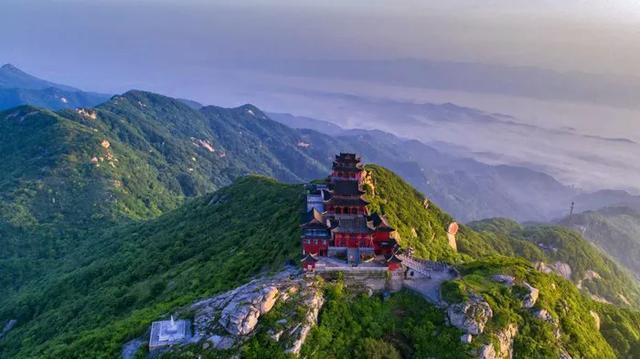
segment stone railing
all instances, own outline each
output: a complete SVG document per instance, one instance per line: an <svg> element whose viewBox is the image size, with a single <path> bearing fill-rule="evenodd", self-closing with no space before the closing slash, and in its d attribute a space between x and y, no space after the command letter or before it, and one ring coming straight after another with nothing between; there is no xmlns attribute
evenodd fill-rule
<svg viewBox="0 0 640 359"><path fill-rule="evenodd" d="M402 260L404 265L421 274L427 275L431 272L443 272L450 269L449 265L443 262L439 262L420 259L414 257L401 254L397 256Z"/></svg>

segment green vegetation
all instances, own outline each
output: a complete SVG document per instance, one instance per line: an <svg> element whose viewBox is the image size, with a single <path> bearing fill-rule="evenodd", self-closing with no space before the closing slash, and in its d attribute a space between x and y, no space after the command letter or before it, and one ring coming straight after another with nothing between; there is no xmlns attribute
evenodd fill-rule
<svg viewBox="0 0 640 359"><path fill-rule="evenodd" d="M349 293L339 282L327 288L327 300L320 316L318 326L313 329L302 350L301 356L308 358L382 358L389 359L402 358L466 358L465 348L460 342L459 338L461 334L457 329L445 325L445 315L438 309L431 305L415 294L405 291L394 294L387 301L377 296L370 297Z"/></svg>
<svg viewBox="0 0 640 359"><path fill-rule="evenodd" d="M617 358L640 358L640 330L639 326L640 320L640 313L636 310L625 309L603 304L598 306L596 310L599 315L601 322L600 331L614 350Z"/></svg>
<svg viewBox="0 0 640 359"><path fill-rule="evenodd" d="M117 356L123 343L144 333L151 321L198 298L233 288L261 272L280 269L287 259L297 258L299 242L299 222L303 201L303 187L280 184L267 178L249 177L213 194L191 201L181 208L143 224L132 224L116 228L77 250L84 261L82 266L69 272L54 270L38 281L25 287L20 293L0 302L0 318L16 318L19 324L0 343L0 356L17 358L36 357L80 357L103 358Z"/></svg>
<svg viewBox="0 0 640 359"><path fill-rule="evenodd" d="M568 264L571 268L571 279L575 284L580 283L587 292L598 296L616 304L625 305L627 300L637 306L640 302L640 289L637 284L628 273L623 270L614 262L574 231L559 226L541 225L522 226L516 222L505 219L490 219L471 223L468 225L480 233L469 238L462 238L459 242L459 248L461 252L480 257L499 253L503 255L522 257L532 262L543 262L547 264L552 264L558 261ZM600 278L586 278L587 271L595 271Z"/></svg>
<svg viewBox="0 0 640 359"><path fill-rule="evenodd" d="M254 173L271 176L286 182L300 182L327 174L326 154L309 154L297 145L300 139L297 132L269 119L258 109L250 105L229 109L210 106L196 110L175 99L139 91L131 91L82 114L72 110L51 111L25 106L0 112L0 194L0 294L18 290L23 284L60 265L73 269L80 264L74 251L79 244L86 243L117 224L152 219L181 205L186 198L204 195L229 184L239 177Z"/></svg>
<svg viewBox="0 0 640 359"><path fill-rule="evenodd" d="M623 265L634 273L636 273L636 277L640 279L640 263L637 258L640 258L640 211L625 207L612 207L610 208L605 208L595 211L589 211L573 215L562 220L560 224L580 231L584 237L598 247L604 250Z"/></svg>
<svg viewBox="0 0 640 359"><path fill-rule="evenodd" d="M0 165L0 323L16 318L19 324L0 341L0 356L17 358L72 357L108 358L117 356L124 342L145 334L151 322L196 299L230 289L263 272L276 270L299 253L299 222L303 201L303 188L256 176L234 180L253 171L293 183L326 175L327 149L300 150L298 133L267 119L257 108L248 105L233 109L207 107L196 110L166 97L135 91L114 98L97 108L95 118L72 111L51 112L27 106L0 113L0 153L9 154ZM496 312L485 333L468 347L459 342L460 331L445 324L443 312L405 291L386 299L351 294L339 284L327 286L327 303L302 352L308 357L425 357L464 358L473 347L496 340L495 334L511 322L520 328L514 346L518 357L555 356L564 348L576 358L637 357L640 333L638 311L593 302L562 278L533 271L528 261L567 262L573 269L572 279L588 291L621 305L620 293L637 305L638 287L608 259L572 231L550 226L522 226L509 220L490 220L459 228L457 254L447 245L446 228L454 220L432 203L425 209L424 196L390 171L378 166L368 165L374 183L366 187L372 210L382 212L399 232L401 246L414 248L419 257L458 263L464 278L443 285L443 298L451 302L463 301L475 293L482 295ZM512 275L542 290L536 309L548 309L563 333L557 338L552 327L521 307L522 286L508 288L489 279L495 273ZM260 330L242 349L243 358L284 357L281 346ZM166 357L212 355L193 345ZM588 270L596 271L602 279L582 280ZM598 332L590 311L599 312L602 323Z"/></svg>
<svg viewBox="0 0 640 359"><path fill-rule="evenodd" d="M399 244L403 247L412 247L415 251L415 255L427 259L452 261L456 256L454 252L448 245L446 234L446 227L453 221L452 217L445 213L432 203L425 209L424 203L425 197L394 173L380 166L374 165L367 165L366 170L370 172L373 179L373 188L368 184L364 185L370 203L369 207L371 211L384 214L391 225L397 230L400 237Z"/></svg>
<svg viewBox="0 0 640 359"><path fill-rule="evenodd" d="M583 296L573 284L557 276L547 275L536 271L524 260L506 257L492 257L481 261L472 262L461 266L462 278L443 288L445 298L461 299L472 293L481 294L493 309L494 315L482 335L477 338L478 343L495 342L495 333L511 324L518 325L518 332L514 342L514 350L518 357L557 357L562 348L574 357L587 358L616 358L616 353L606 335L601 335L590 312L601 306ZM522 308L522 298L528 292L522 286L523 281L540 290L540 296L533 309ZM508 287L491 279L494 274L506 274L516 277L516 285ZM556 324L546 322L534 315L540 309L547 310ZM611 310L618 311L612 306L606 306ZM559 336L553 333L557 327Z"/></svg>

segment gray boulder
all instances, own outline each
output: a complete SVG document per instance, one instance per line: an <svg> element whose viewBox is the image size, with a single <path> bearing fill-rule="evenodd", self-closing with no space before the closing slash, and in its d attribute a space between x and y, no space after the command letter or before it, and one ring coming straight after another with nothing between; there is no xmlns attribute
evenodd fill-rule
<svg viewBox="0 0 640 359"><path fill-rule="evenodd" d="M493 317L493 312L488 303L478 296L475 296L462 303L453 304L448 307L447 312L448 318L451 325L456 327L468 334L477 335L482 333L487 322Z"/></svg>
<svg viewBox="0 0 640 359"><path fill-rule="evenodd" d="M504 284L507 286L513 286L515 279L513 276L505 275L501 274L497 274L497 275L492 276L492 280L496 281L496 282Z"/></svg>
<svg viewBox="0 0 640 359"><path fill-rule="evenodd" d="M539 295L539 291L538 289L533 287L529 284L525 282L526 283L523 283L524 288L528 290L530 292L524 297L523 302L523 307L526 308L532 308L536 303L538 299Z"/></svg>
<svg viewBox="0 0 640 359"><path fill-rule="evenodd" d="M214 348L221 350L223 350L230 349L234 344L234 340L232 337L226 336L213 335L207 340L213 344Z"/></svg>

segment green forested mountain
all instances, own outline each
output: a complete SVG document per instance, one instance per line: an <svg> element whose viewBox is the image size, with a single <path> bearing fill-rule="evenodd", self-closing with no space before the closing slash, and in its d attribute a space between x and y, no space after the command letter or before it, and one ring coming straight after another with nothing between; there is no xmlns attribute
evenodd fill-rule
<svg viewBox="0 0 640 359"><path fill-rule="evenodd" d="M17 318L18 324L0 342L0 356L21 358L42 357L79 357L106 358L118 356L124 342L144 334L151 322L174 308L244 283L256 274L278 269L288 260L297 260L299 251L299 218L303 212L304 194L302 186L282 184L270 179L255 176L244 178L211 194L194 199L154 220L115 226L86 240L66 255L74 260L51 270L0 300L0 322ZM513 349L524 357L539 350L550 355L565 350L576 357L593 358L631 357L640 350L638 312L594 301L561 277L536 271L526 260L494 255L506 251L503 242L511 240L527 248L525 235L514 233L513 239L501 238L491 233L515 231L518 226L508 222L493 224L497 229L477 232L470 227L462 227L458 237L462 253L455 253L448 248L442 233L452 218L432 204L424 209L424 197L391 172L379 166L369 166L372 176L367 189L372 205L387 215L403 236L400 244L414 246L420 256L458 264L462 277L443 288L443 296L452 303L474 293L483 295L496 312L483 335L469 348L458 341L458 331L446 326L442 312L416 295L405 293L394 294L388 304L377 297L360 296L329 286L327 294L328 303L321 314L320 325L312 333L303 350L310 357L357 357L358 350L378 350L393 355L465 358L473 345L489 342L508 324L515 323L520 328ZM546 309L557 322L562 335L554 336L553 327L542 323L521 306L520 289L502 286L490 279L496 274L510 275L540 289L539 309ZM274 348L265 343L250 341L246 353L256 354ZM595 327L591 310L601 318L600 331ZM581 238L575 234L575 244L580 245ZM511 256L519 255L514 248ZM206 355L215 357L215 351Z"/></svg>
<svg viewBox="0 0 640 359"><path fill-rule="evenodd" d="M53 265L51 259L63 257L70 248L118 222L153 218L181 204L185 198L210 192L230 183L238 177L252 173L268 175L287 182L300 182L321 176L327 171L326 158L314 158L297 145L300 140L295 131L270 120L256 108L250 105L229 109L210 106L197 110L168 97L137 91L132 91L116 97L94 109L63 110L55 112L29 106L23 106L0 113L0 153L4 154L0 168L0 231L2 235L0 257L2 291L15 287L38 272L35 268Z"/></svg>
<svg viewBox="0 0 640 359"><path fill-rule="evenodd" d="M130 91L92 109L50 111L28 105L0 112L0 265L0 324L15 318L18 324L0 340L0 357L108 358L117 356L124 342L144 334L152 320L196 299L238 286L256 274L279 269L286 261L299 259L299 219L303 206L303 187L257 176L243 177L252 173L270 176L284 182L297 183L325 176L333 154L342 150L362 151L414 174L415 166L405 161L392 141L377 145L371 135L333 138L313 131L292 129L271 120L251 104L232 109L191 106L183 101L140 91ZM412 247L420 257L456 264L464 275L443 293L452 301L478 291L503 310L479 342L490 341L509 319L522 328L516 347L523 353L531 353L548 341L548 330L534 323L529 312L517 309L518 291L500 289L490 282L490 275L506 273L541 286L543 307L558 319L566 336L554 339L551 352L565 351L587 358L599 350L607 356L627 357L638 351L638 288L628 275L575 232L555 226L522 226L510 220L487 220L459 228L457 253L448 246L444 230L454 219L394 173L382 167L369 164L370 180L365 187L373 209L384 214L398 230L402 247ZM401 292L390 302L334 292L328 287L326 314L303 352L340 357L357 355L349 348L376 349L405 356L419 355L442 357L447 350L464 356L468 349L457 340L457 331L446 328L440 311L417 296ZM581 292L561 277L533 270L531 262L565 263L572 269L568 279L581 286ZM365 337L344 334L340 326L352 326L355 318L344 315L341 321L332 322L333 313L356 313L375 311L360 328ZM600 332L580 323L590 310L599 313L602 320ZM343 342L342 347L327 346L327 337ZM400 320L389 312L405 314L399 318L422 317L419 321ZM383 333L390 333L391 347L381 343ZM445 333L434 346L434 330ZM593 298L628 307L597 303ZM554 286L567 296L562 300Z"/></svg>
<svg viewBox="0 0 640 359"><path fill-rule="evenodd" d="M299 244L299 220L303 205L303 190L301 186L286 185L261 177L247 177L213 194L190 201L180 208L147 222L116 227L74 249L71 255L79 261L78 266L64 265L52 269L44 276L32 282L17 293L0 301L0 323L7 318L18 319L18 324L0 343L0 357L109 358L118 356L122 343L143 333L153 319L170 309L206 295L229 289L245 282L260 272L280 269L287 259L297 259Z"/></svg>
<svg viewBox="0 0 640 359"><path fill-rule="evenodd" d="M637 258L640 258L640 211L627 207L609 207L594 211L588 211L581 213L571 215L559 221L559 224L573 229L581 233L584 237L595 245L603 250L633 272L635 276L640 278L640 263Z"/></svg>
<svg viewBox="0 0 640 359"><path fill-rule="evenodd" d="M419 256L435 260L444 260L450 262L462 262L470 259L498 255L524 258L534 264L538 264L539 269L562 275L581 287L585 293L592 294L597 299L603 299L621 305L640 306L640 287L632 276L576 232L559 226L549 225L522 225L510 219L489 219L471 223L467 226L461 224L457 239L459 252L455 254L447 244L446 228L454 219L435 204L430 202L428 209L424 209L424 196L391 171L377 165L368 165L367 169L373 174L376 196L371 199L371 208L385 214L392 225L399 230L400 244L405 247L412 247ZM566 265L555 267L558 262Z"/></svg>
<svg viewBox="0 0 640 359"><path fill-rule="evenodd" d="M582 237L579 233L559 226L547 225L529 225L523 226L511 220L505 219L490 219L471 223L468 225L481 234L482 239L463 240L460 244L461 252L485 254L498 253L502 255L523 257L536 264L540 270L556 273L570 280L598 300L607 301L621 305L632 304L637 307L640 303L640 287L630 273L623 269L605 254Z"/></svg>

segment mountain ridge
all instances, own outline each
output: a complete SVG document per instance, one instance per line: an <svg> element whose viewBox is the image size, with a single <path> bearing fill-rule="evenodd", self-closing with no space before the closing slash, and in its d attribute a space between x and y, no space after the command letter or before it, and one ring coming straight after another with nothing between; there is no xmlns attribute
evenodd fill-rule
<svg viewBox="0 0 640 359"><path fill-rule="evenodd" d="M79 107L92 107L109 99L110 95L83 91L74 87L55 83L41 79L29 74L10 64L5 64L0 69L0 110L7 109L23 104L27 104L54 109L72 108Z"/></svg>
<svg viewBox="0 0 640 359"><path fill-rule="evenodd" d="M17 319L18 323L0 342L0 352L17 358L87 356L118 356L124 343L145 333L151 321L199 299L234 288L258 274L273 271L300 253L299 219L304 210L304 191L301 185L284 184L262 176L250 176L236 180L232 185L194 199L156 219L117 226L90 239L73 253L84 261L80 266L55 268L49 275L29 284L18 293L0 300L0 320ZM406 243L423 251L422 256L458 263L462 276L443 289L443 296L453 305L472 295L481 295L495 311L483 334L473 341L479 346L488 343L509 323L515 321L520 329L513 345L515 353L533 353L543 343L545 354L565 350L576 356L592 357L598 352L609 358L616 354L627 355L638 348L636 312L594 302L580 294L574 286L560 277L538 272L524 260L498 256L500 249L490 247L486 255L468 244L491 244L491 238L462 225L458 236L463 245L460 257L440 251L447 246L443 228L452 219L433 204L424 209L422 196L399 177L383 167L370 167L376 192L374 206L380 207L399 228ZM368 327L384 316L381 297L352 294L339 283L326 285L328 303L318 329L311 334L308 345L302 352L349 350L350 346L328 346L322 335L339 335L334 326L344 319L351 320L349 314L336 317L330 314L370 308L361 319ZM420 298L401 293L391 297L398 315L419 306L428 312L432 327L410 330L412 321L408 318L399 323L409 343L423 343L412 350L441 357L441 348L427 345L423 336L444 329L452 339L447 345L456 349L452 357L472 357L465 352L475 347L466 347L458 341L455 330L445 325L444 314ZM541 291L538 307L530 311L523 307L519 286L510 290L491 279L497 274L513 276L517 280L532 284ZM258 335L244 346L243 354L256 353L260 358L275 347L269 336ZM188 346L175 348L178 358L181 353L225 354L210 347ZM416 239L409 239L415 208L430 213L415 231ZM551 320L547 324L534 316L541 308L560 318L557 323ZM597 329L590 310L600 314L606 326ZM373 326L364 337L383 338ZM349 336L342 339L355 344L359 340ZM566 335L552 336L555 328ZM621 341L629 346L612 348ZM631 331L618 335L613 332L622 330ZM441 242L443 247L436 246L433 241Z"/></svg>

